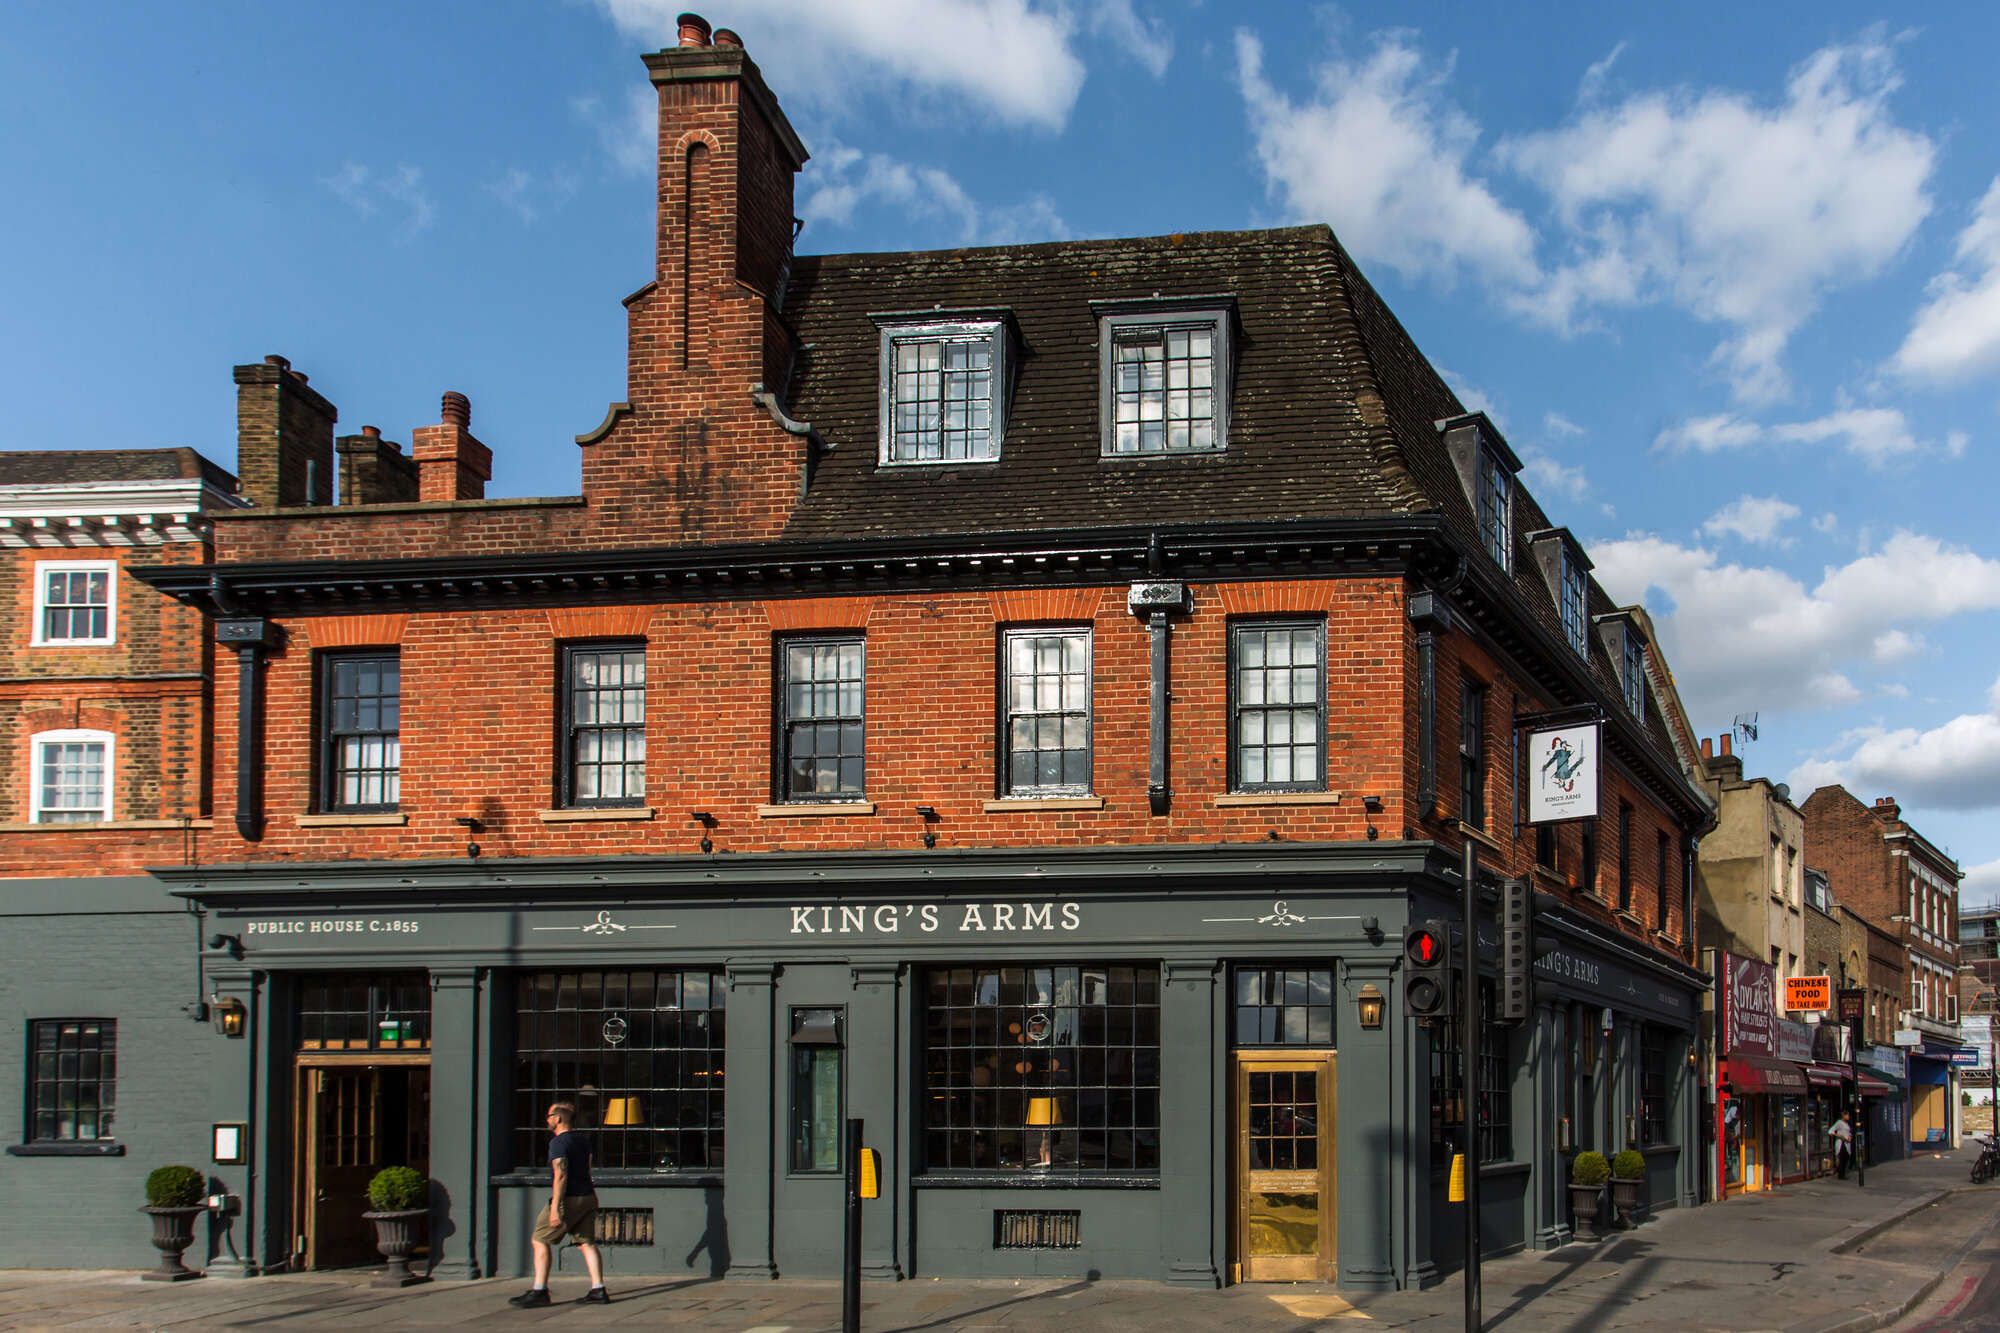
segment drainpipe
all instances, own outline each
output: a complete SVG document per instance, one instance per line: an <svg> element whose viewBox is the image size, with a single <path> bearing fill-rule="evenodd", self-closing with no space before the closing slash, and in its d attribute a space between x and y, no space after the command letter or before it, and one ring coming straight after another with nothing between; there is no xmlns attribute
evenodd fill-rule
<svg viewBox="0 0 2000 1333"><path fill-rule="evenodd" d="M1128 591L1128 611L1145 619L1150 632L1150 731L1148 795L1150 812L1157 817L1168 813L1171 803L1169 762L1170 647L1170 615L1189 610L1189 594L1185 583L1156 580L1132 583ZM1149 542L1148 573L1157 576L1164 573L1164 558L1157 533Z"/></svg>
<svg viewBox="0 0 2000 1333"><path fill-rule="evenodd" d="M216 643L234 650L238 659L238 715L235 825L241 837L250 842L260 840L264 827L263 798L264 757L262 669L266 655L284 643L282 627L263 617L227 615L216 620Z"/></svg>

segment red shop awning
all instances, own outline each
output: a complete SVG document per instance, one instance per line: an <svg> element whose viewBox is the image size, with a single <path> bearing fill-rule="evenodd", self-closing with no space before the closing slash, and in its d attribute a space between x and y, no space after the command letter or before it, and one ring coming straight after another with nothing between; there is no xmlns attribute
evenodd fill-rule
<svg viewBox="0 0 2000 1333"><path fill-rule="evenodd" d="M1756 1056L1736 1056L1728 1057L1725 1076L1737 1094L1804 1094L1807 1089L1806 1078L1797 1064Z"/></svg>
<svg viewBox="0 0 2000 1333"><path fill-rule="evenodd" d="M1846 1066L1827 1063L1814 1063L1802 1066L1808 1082L1817 1087L1839 1088L1854 1076Z"/></svg>
<svg viewBox="0 0 2000 1333"><path fill-rule="evenodd" d="M1891 1097L1899 1095L1899 1090L1893 1085L1863 1072L1859 1074L1860 1093L1864 1097Z"/></svg>

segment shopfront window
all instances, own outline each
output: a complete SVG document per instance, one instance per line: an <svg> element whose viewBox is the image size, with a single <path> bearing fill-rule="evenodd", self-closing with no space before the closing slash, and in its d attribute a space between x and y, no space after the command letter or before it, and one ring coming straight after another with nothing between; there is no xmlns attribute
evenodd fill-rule
<svg viewBox="0 0 2000 1333"><path fill-rule="evenodd" d="M1237 1047L1274 1046L1333 1047L1334 1041L1331 969L1285 968L1237 968L1234 974L1234 1042Z"/></svg>
<svg viewBox="0 0 2000 1333"><path fill-rule="evenodd" d="M1490 980L1481 979L1481 1046L1477 1087L1480 1115L1479 1160L1484 1163L1512 1159L1510 1027L1491 1020L1495 1012L1494 986ZM1456 1020L1436 1022L1431 1029L1431 1135L1434 1163L1448 1164L1450 1157L1463 1150L1465 1142L1466 1095L1462 1054Z"/></svg>
<svg viewBox="0 0 2000 1333"><path fill-rule="evenodd" d="M1641 1146L1657 1146L1670 1142L1668 1101L1670 1084L1667 1053L1667 1034L1665 1030L1649 1026L1642 1030L1641 1047L1639 1125Z"/></svg>
<svg viewBox="0 0 2000 1333"><path fill-rule="evenodd" d="M430 990L425 972L374 974L303 975L298 983L299 1048L303 1050L428 1050L430 1046Z"/></svg>
<svg viewBox="0 0 2000 1333"><path fill-rule="evenodd" d="M657 1170L719 1168L723 1163L724 1048L726 980L720 970L534 972L518 976L516 987L514 1162L524 1168L545 1163L548 1138L542 1115L552 1101L572 1101L578 1106L578 1127L591 1132L595 1167Z"/></svg>
<svg viewBox="0 0 2000 1333"><path fill-rule="evenodd" d="M937 968L926 978L924 1129L928 1169L1024 1172L1037 1170L1157 1172L1159 1166L1160 1082L1160 980L1157 966L1072 964Z"/></svg>

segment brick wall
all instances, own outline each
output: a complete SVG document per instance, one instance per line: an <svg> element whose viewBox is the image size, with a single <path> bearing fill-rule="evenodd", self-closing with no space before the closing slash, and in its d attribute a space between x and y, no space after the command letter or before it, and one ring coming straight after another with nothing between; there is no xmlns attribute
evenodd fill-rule
<svg viewBox="0 0 2000 1333"><path fill-rule="evenodd" d="M1826 872L1835 899L1867 920L1886 925L1891 915L1905 911L1891 876L1883 825L1870 809L1842 788L1835 786L1816 789L1800 807L1805 816L1805 862Z"/></svg>

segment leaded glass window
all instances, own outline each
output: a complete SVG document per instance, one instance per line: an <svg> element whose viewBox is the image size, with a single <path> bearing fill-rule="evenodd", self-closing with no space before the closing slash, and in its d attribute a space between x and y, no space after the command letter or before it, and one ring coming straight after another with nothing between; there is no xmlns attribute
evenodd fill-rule
<svg viewBox="0 0 2000 1333"><path fill-rule="evenodd" d="M646 654L644 644L574 645L564 649L567 687L565 697L566 802L573 806L643 805L646 789Z"/></svg>
<svg viewBox="0 0 2000 1333"><path fill-rule="evenodd" d="M430 1048L431 996L427 972L302 974L297 983L298 1045L301 1050L426 1050Z"/></svg>
<svg viewBox="0 0 2000 1333"><path fill-rule="evenodd" d="M1487 827L1485 714L1486 688L1468 679L1462 682L1461 695L1460 792L1460 819L1471 827L1483 830Z"/></svg>
<svg viewBox="0 0 2000 1333"><path fill-rule="evenodd" d="M522 973L515 981L513 1148L516 1167L541 1167L547 1163L548 1136L543 1117L550 1102L569 1101L577 1106L577 1127L590 1132L594 1167L664 1170L723 1166L726 977L719 969L681 969Z"/></svg>
<svg viewBox="0 0 2000 1333"><path fill-rule="evenodd" d="M1645 715L1645 647L1629 626L1624 636L1622 679L1625 702L1635 718L1643 722Z"/></svg>
<svg viewBox="0 0 2000 1333"><path fill-rule="evenodd" d="M1639 1123L1642 1147L1669 1144L1669 1087L1666 1031L1650 1024L1642 1029L1641 1047Z"/></svg>
<svg viewBox="0 0 2000 1333"><path fill-rule="evenodd" d="M1481 1043L1477 1092L1481 1122L1478 1158L1481 1162L1507 1161L1512 1158L1510 1028L1495 1020L1494 984L1489 978L1480 979ZM1457 1017L1433 1021L1430 1028L1431 1090L1430 1129L1434 1164L1448 1167L1451 1156L1465 1149L1466 1139L1466 1093Z"/></svg>
<svg viewBox="0 0 2000 1333"><path fill-rule="evenodd" d="M860 801L865 793L865 641L858 637L788 639L782 646L782 750L779 787L781 799L792 801Z"/></svg>
<svg viewBox="0 0 2000 1333"><path fill-rule="evenodd" d="M1511 481L1499 461L1483 447L1479 453L1477 468L1478 488L1478 521L1482 540L1490 554L1503 568L1511 568L1509 519Z"/></svg>
<svg viewBox="0 0 2000 1333"><path fill-rule="evenodd" d="M1089 629L1009 631L1005 638L1007 719L1005 789L1008 795L1084 794L1091 788L1091 751L1092 637Z"/></svg>
<svg viewBox="0 0 2000 1333"><path fill-rule="evenodd" d="M1325 785L1324 742L1325 685L1323 623L1258 621L1235 624L1230 630L1231 706L1230 754L1232 790L1248 792L1323 790Z"/></svg>
<svg viewBox="0 0 2000 1333"><path fill-rule="evenodd" d="M996 320L955 325L934 325L884 329L882 348L884 361L882 402L883 423L880 461L887 464L978 462L997 458L1003 428L1005 376L1005 326Z"/></svg>
<svg viewBox="0 0 2000 1333"><path fill-rule="evenodd" d="M924 1128L927 1169L1020 1172L1037 1170L1157 1172L1159 1165L1160 1087L1160 982L1158 966L1117 964L1025 964L934 968L926 976Z"/></svg>
<svg viewBox="0 0 2000 1333"><path fill-rule="evenodd" d="M1584 572L1572 554L1565 547L1561 556L1561 617L1564 634L1571 646L1580 654L1587 655L1586 582Z"/></svg>
<svg viewBox="0 0 2000 1333"><path fill-rule="evenodd" d="M1128 327L1119 329L1113 339L1112 391L1113 419L1109 453L1120 455L1214 450L1221 447L1216 410L1215 326L1204 324L1192 326Z"/></svg>
<svg viewBox="0 0 2000 1333"><path fill-rule="evenodd" d="M115 1108L117 1021L105 1019L51 1019L31 1021L31 1070L28 1100L28 1133L31 1142L80 1142L112 1139Z"/></svg>
<svg viewBox="0 0 2000 1333"><path fill-rule="evenodd" d="M394 810L400 798L400 656L392 651L326 655L322 660L322 798L325 809L336 811Z"/></svg>

